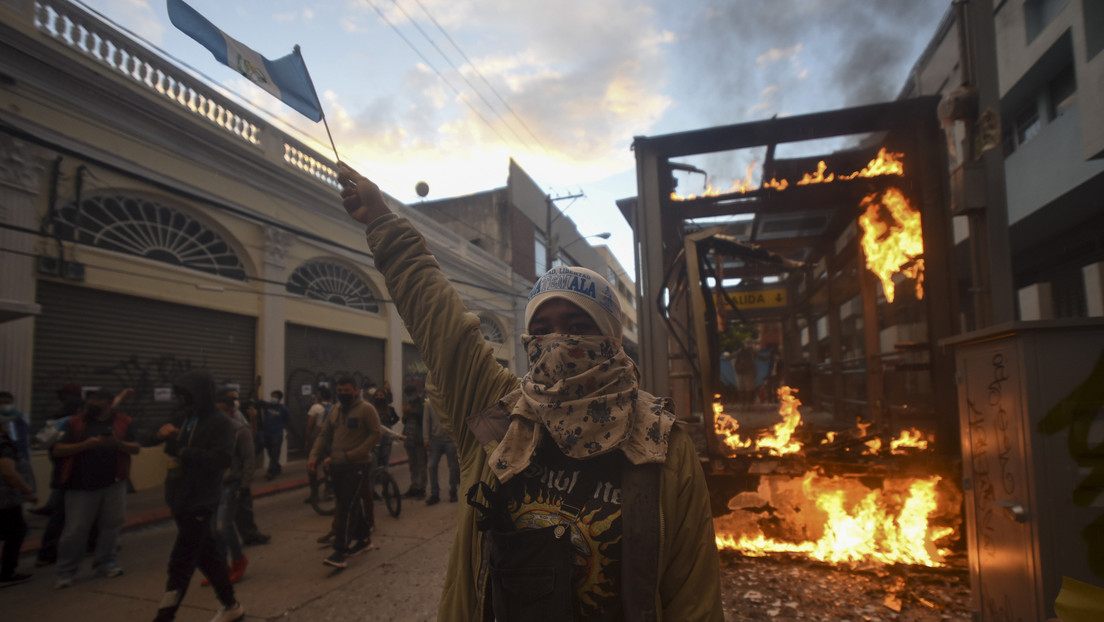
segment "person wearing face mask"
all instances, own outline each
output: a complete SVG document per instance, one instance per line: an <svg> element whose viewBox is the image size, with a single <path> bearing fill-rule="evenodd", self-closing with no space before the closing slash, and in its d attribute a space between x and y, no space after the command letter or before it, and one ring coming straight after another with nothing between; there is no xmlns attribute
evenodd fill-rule
<svg viewBox="0 0 1104 622"><path fill-rule="evenodd" d="M99 534L96 542L93 566L96 575L112 578L120 576L124 570L116 564L116 543L126 517L126 497L131 458L141 450L134 436L131 418L112 409L113 392L99 389L88 392L83 408L64 425L60 440L52 447L52 454L57 460L59 488L64 489L65 521L58 548L56 588L61 589L71 586L85 552L93 524L99 524Z"/></svg>
<svg viewBox="0 0 1104 622"><path fill-rule="evenodd" d="M583 268L556 267L538 279L525 306L525 345L531 370L521 379L499 364L481 334L479 317L468 310L413 225L391 213L377 185L341 162L338 171L343 206L353 219L367 226L367 243L390 294L434 381L439 416L457 444L468 503L462 504L437 618L443 621L532 620L722 621L718 555L704 475L689 435L676 426L669 400L647 394L639 388L637 369L622 348L620 308L612 288L601 276Z"/></svg>
<svg viewBox="0 0 1104 622"><path fill-rule="evenodd" d="M28 460L24 458L11 434L15 417L10 409L0 414L0 539L4 541L0 563L0 588L14 585L31 579L31 574L18 572L20 550L28 529L22 510L24 502L37 502L37 493L30 482L32 472Z"/></svg>
<svg viewBox="0 0 1104 622"><path fill-rule="evenodd" d="M391 402L391 398L387 390L378 388L372 394L372 402L380 418L382 437L375 451L374 466L384 467L389 466L393 440L406 440L405 435L396 432L390 427L401 421Z"/></svg>
<svg viewBox="0 0 1104 622"><path fill-rule="evenodd" d="M218 410L215 404L215 384L210 372L196 370L184 374L175 381L173 388L178 404L172 420L156 430L156 443L163 443L168 465L164 487L166 500L178 531L169 559L166 590L156 614L155 622L173 621L197 567L210 580L221 607L211 622L231 622L245 618L244 609L236 599L224 556L220 556L213 531L214 517L219 504L225 472L231 464L235 448L236 433L233 421Z"/></svg>
<svg viewBox="0 0 1104 622"><path fill-rule="evenodd" d="M336 382L337 405L332 409L321 430L308 459L308 472L315 473L319 467L330 470L336 508L331 532L318 540L323 543L332 539L333 553L322 562L334 568L345 568L347 558L371 549L372 497L370 493L364 494L368 487L372 450L381 438L379 416L372 404L362 400L353 378L343 377ZM351 511L354 503L362 503L364 520L355 520L357 513Z"/></svg>
<svg viewBox="0 0 1104 622"><path fill-rule="evenodd" d="M0 391L0 426L5 422L10 422L10 436L17 446L24 460L29 464L31 458L30 435L30 427L24 414L15 408L13 394L7 391ZM32 488L36 487L32 473L29 483Z"/></svg>

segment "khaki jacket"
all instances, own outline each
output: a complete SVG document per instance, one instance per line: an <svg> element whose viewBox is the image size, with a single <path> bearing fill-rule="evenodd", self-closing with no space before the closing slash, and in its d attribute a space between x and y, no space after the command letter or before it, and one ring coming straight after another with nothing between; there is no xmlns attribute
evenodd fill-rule
<svg viewBox="0 0 1104 622"><path fill-rule="evenodd" d="M339 403L333 406L315 441L310 454L310 459L319 463L327 456L332 458L332 464L370 464L371 452L381 438L380 422L377 412L373 406L359 397L346 409Z"/></svg>
<svg viewBox="0 0 1104 622"><path fill-rule="evenodd" d="M465 421L472 415L482 413L520 385L519 378L496 362L491 347L483 340L478 316L468 310L427 249L421 235L404 219L386 215L368 225L367 240L392 298L435 383L435 401L441 421L457 445L461 468L461 492L480 481L497 488L497 480L486 460L499 441L480 443ZM689 436L676 427L670 436L668 454L660 474L659 514L660 534L657 603L660 619L675 622L710 621L723 622L719 583L719 563L705 478ZM458 525L450 556L447 578L437 615L441 622L483 621L483 590L478 588L485 576L481 533L476 527L476 511L467 503L458 504Z"/></svg>

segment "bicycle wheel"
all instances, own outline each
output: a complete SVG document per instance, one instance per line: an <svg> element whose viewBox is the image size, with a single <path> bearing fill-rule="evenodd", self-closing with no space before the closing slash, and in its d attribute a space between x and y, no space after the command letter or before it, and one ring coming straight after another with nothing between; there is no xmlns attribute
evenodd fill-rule
<svg viewBox="0 0 1104 622"><path fill-rule="evenodd" d="M383 499L390 515L396 518L400 515L402 498L397 484L393 478L385 469L379 469L374 476L373 486L373 490L379 497Z"/></svg>
<svg viewBox="0 0 1104 622"><path fill-rule="evenodd" d="M312 499L311 505L315 512L322 516L332 516L336 510L336 498L334 494L330 472L326 470L324 476L318 481L318 495Z"/></svg>

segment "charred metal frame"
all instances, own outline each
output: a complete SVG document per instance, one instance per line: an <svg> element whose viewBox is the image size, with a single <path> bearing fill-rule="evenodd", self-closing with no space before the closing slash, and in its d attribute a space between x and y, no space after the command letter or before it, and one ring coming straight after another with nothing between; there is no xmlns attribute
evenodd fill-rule
<svg viewBox="0 0 1104 622"><path fill-rule="evenodd" d="M766 146L769 157L762 178L766 179L776 145L834 137L878 134L882 145L905 154L905 177L894 177L892 183L902 189L921 214L924 241L926 342L901 345L914 351L926 351L930 368L937 451L949 454L957 453L957 415L953 357L935 346L940 340L956 334L957 301L945 141L936 116L937 97L928 97L813 114L650 137L636 137L633 146L637 157L638 191L636 210L631 219L638 248L638 280L641 363L644 387L653 393L673 396L681 415L700 409L707 430L713 430L711 369L697 369L677 349L657 308L660 299L681 294L667 290L666 273L678 254L689 248L683 221L693 218L742 214L765 216L816 209L819 204L854 202L856 212L839 209L821 235L756 241L762 248L782 253L803 249L810 262L826 266L827 283L818 286L812 270L784 281L790 301L784 332L796 330L796 318L805 317L815 357L818 338L815 319L821 309L829 321L830 377L838 401L844 377L839 346L839 305L859 293L862 297L865 355L862 369L866 375L868 419L876 422L886 416L881 376L888 353L881 353L878 290L875 277L862 267L857 284L833 281L834 269L845 261L835 256L838 238L860 215L854 194L883 188L888 182L878 178L788 188L783 193L764 188L742 194L677 201L672 199L672 170L680 170L675 158ZM708 349L700 290L690 289L685 320L693 332L699 353ZM712 456L726 453L712 432L706 434ZM832 163L832 153L822 157Z"/></svg>

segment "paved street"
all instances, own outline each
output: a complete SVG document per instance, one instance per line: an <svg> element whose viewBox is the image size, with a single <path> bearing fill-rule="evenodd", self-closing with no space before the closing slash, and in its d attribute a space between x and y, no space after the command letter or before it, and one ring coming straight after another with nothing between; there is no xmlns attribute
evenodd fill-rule
<svg viewBox="0 0 1104 622"><path fill-rule="evenodd" d="M295 488L257 498L255 504L258 525L273 538L270 544L245 548L250 561L244 580L235 586L250 620L357 620L422 622L436 619L436 606L444 580L444 571L453 535L456 504L446 502L430 507L420 500L405 500L399 520L392 518L380 504L376 505L377 529L373 538L376 549L350 560L348 569L336 572L320 563L329 551L314 540L327 530L330 518L318 516L304 501L307 488ZM21 571L35 570L32 581L0 590L0 607L6 620L37 621L79 620L85 622L152 619L164 590L167 560L176 530L171 522L158 522L123 532L118 563L127 571L116 579L94 578L87 559L73 587L59 591L54 589L54 567L33 569L33 555L21 559ZM211 589L200 587L201 576L196 573L177 619L183 622L207 622L218 606ZM256 489L276 489L303 481L304 467L302 461L293 464L272 484L259 477ZM158 489L129 495L131 515L150 511L162 492ZM403 491L408 481L405 464L391 467ZM34 517L29 540L41 536L42 518ZM447 469L440 469L447 480Z"/></svg>

